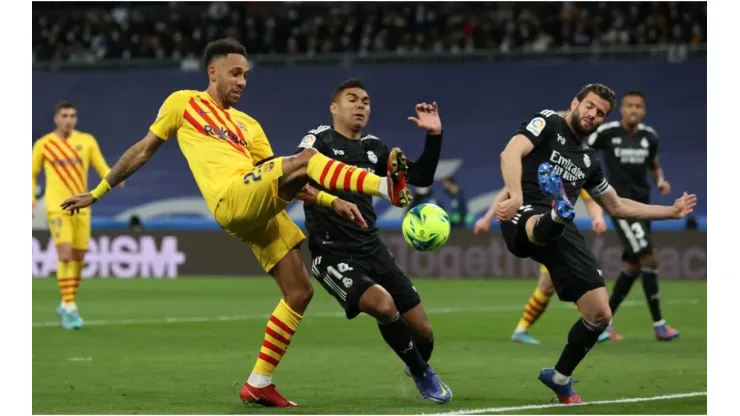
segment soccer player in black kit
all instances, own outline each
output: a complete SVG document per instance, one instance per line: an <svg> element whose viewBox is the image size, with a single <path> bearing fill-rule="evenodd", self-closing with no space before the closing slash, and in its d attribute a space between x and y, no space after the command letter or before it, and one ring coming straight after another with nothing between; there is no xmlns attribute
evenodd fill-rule
<svg viewBox="0 0 740 416"><path fill-rule="evenodd" d="M561 300L576 303L582 316L571 328L559 360L553 368L542 369L538 379L555 392L561 403L580 403L581 399L573 389L572 373L610 323L612 316L603 277L589 248L573 222L574 216L573 206L582 188L611 216L619 218L635 218L655 220L682 218L693 210L697 197L685 194L671 206L648 205L620 197L605 179L595 150L584 147L582 142L601 125L615 104L614 92L602 84L591 84L584 87L571 102L570 111L565 118L550 110L544 110L524 122L501 154L501 168L505 184L506 199L496 205L496 213L509 251L519 257L529 257L546 266L550 273L556 292Z"/></svg>
<svg viewBox="0 0 740 416"><path fill-rule="evenodd" d="M658 135L654 129L642 123L646 110L645 96L640 91L630 91L623 95L621 103L621 120L602 124L587 140L588 146L602 153L605 160L608 181L619 195L644 203L650 203L650 186L647 176L650 176L663 195L667 196L671 189L669 182L665 180L658 158ZM616 280L610 299L610 305L613 315L627 296L637 278L641 277L642 285L652 318L656 338L661 341L668 341L679 337L679 332L668 325L661 314L657 274L658 263L653 247L650 222L645 220L616 219L612 218L615 228L624 248L622 259L625 263L625 267ZM616 333L611 326L600 336L599 341L619 340L623 337Z"/></svg>
<svg viewBox="0 0 740 416"><path fill-rule="evenodd" d="M375 318L383 338L406 365L406 371L413 378L422 397L441 404L449 402L453 394L428 364L433 348L433 333L419 296L411 281L395 262L394 258L379 236L372 197L363 198L344 191L332 196L317 183L311 181L299 198L304 200L305 221L312 260L311 273L320 283L344 308L348 319L353 319L363 312ZM441 152L442 128L436 104L416 104L417 118L409 117L417 126L427 131L425 146L422 154L415 162L407 161L400 149L387 147L378 137L362 133L370 117L370 98L364 85L358 80L346 80L335 89L330 106L333 122L333 126L321 126L308 132L299 145L298 150L312 148L339 161L356 167L360 175L367 171L383 175L392 164L398 164L396 182L403 185L407 182L417 186L431 186ZM335 214L331 209L343 201L357 207L367 227L362 227ZM316 198L320 190L323 198Z"/></svg>

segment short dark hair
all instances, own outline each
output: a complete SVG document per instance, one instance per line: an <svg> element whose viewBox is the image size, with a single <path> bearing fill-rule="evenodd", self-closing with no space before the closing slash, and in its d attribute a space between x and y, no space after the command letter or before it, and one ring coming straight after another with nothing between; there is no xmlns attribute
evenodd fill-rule
<svg viewBox="0 0 740 416"><path fill-rule="evenodd" d="M610 106L610 111L614 109L616 101L615 94L613 90L607 86L603 84L588 84L581 89L576 96L576 98L579 102L583 101L588 94L592 92L608 102L609 102Z"/></svg>
<svg viewBox="0 0 740 416"><path fill-rule="evenodd" d="M246 59L247 55L246 48L236 40L232 38L222 38L208 43L204 52L204 66L207 70L208 67L214 59L225 56L229 54L238 54L243 55Z"/></svg>
<svg viewBox="0 0 740 416"><path fill-rule="evenodd" d="M631 91L627 91L622 97L622 99L629 96L635 96L639 97L644 101L646 101L645 98L644 94L641 91L637 90L629 90Z"/></svg>
<svg viewBox="0 0 740 416"><path fill-rule="evenodd" d="M340 94L344 91L351 88L358 88L367 91L366 87L361 80L352 78L354 79L349 79L344 81L337 86L334 90L332 96L332 102L335 102Z"/></svg>
<svg viewBox="0 0 740 416"><path fill-rule="evenodd" d="M450 183L454 185L457 185L457 183L454 177L455 176L450 176L445 178L442 180Z"/></svg>
<svg viewBox="0 0 740 416"><path fill-rule="evenodd" d="M76 109L75 105L69 101L63 100L57 103L54 108L54 115L58 114L61 110L68 109Z"/></svg>

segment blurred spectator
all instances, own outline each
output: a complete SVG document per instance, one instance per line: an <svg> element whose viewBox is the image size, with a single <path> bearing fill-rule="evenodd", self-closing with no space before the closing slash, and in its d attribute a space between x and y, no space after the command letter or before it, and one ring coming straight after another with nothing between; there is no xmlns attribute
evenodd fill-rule
<svg viewBox="0 0 740 416"><path fill-rule="evenodd" d="M413 197L412 201L407 208L407 212L416 206L425 203L433 203L433 191L431 187L416 187L414 190Z"/></svg>
<svg viewBox="0 0 740 416"><path fill-rule="evenodd" d="M465 198L464 193L459 187L453 176L445 178L442 183L443 187L450 198L450 206L448 210L451 226L454 228L464 228L471 219L469 215L467 200Z"/></svg>
<svg viewBox="0 0 740 416"><path fill-rule="evenodd" d="M707 2L481 2L471 3L449 2L420 3L268 2L195 3L185 2L150 2L140 3L118 2L33 2L33 61L92 61L117 58L172 58L199 57L205 44L212 39L228 36L241 40L251 54L280 54L357 53L364 56L377 52L392 52L399 55L443 51L463 54L483 49L507 52L520 50L537 52L589 45L706 44Z"/></svg>

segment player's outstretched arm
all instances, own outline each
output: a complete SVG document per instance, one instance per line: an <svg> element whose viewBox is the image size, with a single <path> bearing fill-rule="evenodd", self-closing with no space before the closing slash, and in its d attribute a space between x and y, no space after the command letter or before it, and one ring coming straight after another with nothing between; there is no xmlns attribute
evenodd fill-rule
<svg viewBox="0 0 740 416"><path fill-rule="evenodd" d="M159 138L150 131L144 138L129 148L116 163L111 170L98 186L89 193L80 195L74 196L62 202L61 207L65 210L75 213L80 209L90 206L99 199L113 187L119 184L135 172L148 161L164 141Z"/></svg>
<svg viewBox="0 0 740 416"><path fill-rule="evenodd" d="M664 174L662 168L660 164L658 155L654 155L649 161L650 165L650 174L656 185L661 192L662 195L665 196L669 195L671 190L671 186L669 182L664 178Z"/></svg>
<svg viewBox="0 0 740 416"><path fill-rule="evenodd" d="M427 132L425 145L422 153L416 161L409 163L408 172L408 183L417 186L426 187L432 185L441 154L442 134L442 126L437 103L433 102L432 104L423 103L417 104L415 108L417 117L409 117L408 119ZM388 157L381 159L386 161Z"/></svg>
<svg viewBox="0 0 740 416"><path fill-rule="evenodd" d="M496 215L496 209L498 204L504 201L508 198L508 193L506 188L502 188L497 194L488 210L482 218L477 221L474 226L474 234L478 235L480 233L489 231L490 225L492 221Z"/></svg>
<svg viewBox="0 0 740 416"><path fill-rule="evenodd" d="M37 179L43 167L44 158L42 149L38 141L34 145L32 149L32 206L35 207L36 205L36 195Z"/></svg>
<svg viewBox="0 0 740 416"><path fill-rule="evenodd" d="M696 204L696 195L684 193L681 198L677 199L672 206L663 206L643 204L629 199L619 197L612 187L605 193L594 198L604 209L611 216L617 218L642 219L653 220L680 219L692 212Z"/></svg>
<svg viewBox="0 0 740 416"><path fill-rule="evenodd" d="M586 209L589 215L592 219L592 228L595 233L599 235L606 231L606 225L603 214L603 210L587 193L582 191L582 198Z"/></svg>

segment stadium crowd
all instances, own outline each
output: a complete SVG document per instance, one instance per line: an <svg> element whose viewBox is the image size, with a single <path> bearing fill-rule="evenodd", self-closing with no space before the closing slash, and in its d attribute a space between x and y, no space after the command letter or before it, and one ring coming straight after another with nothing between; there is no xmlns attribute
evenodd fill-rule
<svg viewBox="0 0 740 416"><path fill-rule="evenodd" d="M126 2L90 3L83 2L43 3L34 2L33 61L68 61L79 62L121 58L180 58L199 55L208 41L229 35L245 43L252 54L284 54L357 53L363 56L379 52L406 54L426 52L449 52L466 53L483 49L505 52L518 50L540 52L577 46L603 45L701 44L706 42L707 7L705 2L593 2L587 3L553 2L518 3L500 2L461 3L449 2L427 3L324 3L282 2L184 3L171 2L131 3Z"/></svg>

